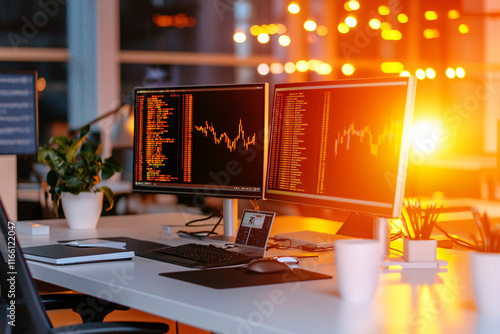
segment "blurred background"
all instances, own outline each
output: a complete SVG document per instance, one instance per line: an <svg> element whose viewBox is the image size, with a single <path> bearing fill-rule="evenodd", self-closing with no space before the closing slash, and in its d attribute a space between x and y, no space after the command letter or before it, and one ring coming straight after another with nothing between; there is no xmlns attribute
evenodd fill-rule
<svg viewBox="0 0 500 334"><path fill-rule="evenodd" d="M133 104L133 87L149 86L259 82L270 82L271 91L275 83L406 75L418 77L411 152L409 159L406 196L428 198L471 198L497 200L497 125L500 114L500 0L360 0L356 1L304 0L147 0L60 1L56 0L4 0L0 5L0 70L38 70L40 144L46 143L51 136L74 129L126 103ZM108 155L112 154L121 159L124 171L119 178L126 183L122 192L126 202L117 204L118 213L134 213L168 207L177 200L167 197L132 197L126 184L131 182L131 136L119 132L118 127L126 127L128 113L121 113L100 123L98 131ZM19 199L30 201L27 190L23 196L23 183L33 183L33 160L18 157ZM34 218L30 212L21 210L19 220Z"/></svg>

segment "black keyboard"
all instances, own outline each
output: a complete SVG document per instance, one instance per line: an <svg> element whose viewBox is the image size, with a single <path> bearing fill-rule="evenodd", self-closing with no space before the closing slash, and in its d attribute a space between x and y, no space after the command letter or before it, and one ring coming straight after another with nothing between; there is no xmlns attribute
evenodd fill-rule
<svg viewBox="0 0 500 334"><path fill-rule="evenodd" d="M190 267L205 268L218 267L241 264L250 262L253 258L246 255L225 249L210 245L196 244L191 243L173 247L166 247L153 250L146 253L138 253L137 255L157 260L181 265Z"/></svg>

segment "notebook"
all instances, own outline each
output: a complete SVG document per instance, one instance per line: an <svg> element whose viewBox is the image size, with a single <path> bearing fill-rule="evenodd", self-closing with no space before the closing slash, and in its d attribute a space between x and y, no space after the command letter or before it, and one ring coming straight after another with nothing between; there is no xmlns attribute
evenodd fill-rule
<svg viewBox="0 0 500 334"><path fill-rule="evenodd" d="M46 245L42 246L26 247L22 249L25 258L29 260L51 264L58 265L62 265L83 263L107 261L131 259L134 255L134 251L101 247L77 247L60 244L56 244L52 245Z"/></svg>
<svg viewBox="0 0 500 334"><path fill-rule="evenodd" d="M256 258L262 258L264 257L273 221L276 213L271 212L252 210L244 210L242 216L236 237L234 247L229 249L230 251L246 255L249 261ZM203 268L212 266L206 263L193 263L198 260L192 258L188 258L180 255L164 254L158 250L151 250L135 253L139 256L151 259L185 266Z"/></svg>

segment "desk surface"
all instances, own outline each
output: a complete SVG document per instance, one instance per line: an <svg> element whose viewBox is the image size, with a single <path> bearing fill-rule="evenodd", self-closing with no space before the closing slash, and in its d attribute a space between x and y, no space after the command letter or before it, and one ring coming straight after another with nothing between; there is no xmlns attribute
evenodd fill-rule
<svg viewBox="0 0 500 334"><path fill-rule="evenodd" d="M119 303L150 313L218 333L418 333L481 333L497 332L500 319L483 319L475 310L468 271L468 258L465 252L438 249L438 257L449 262L448 272L432 270L383 271L380 275L380 282L373 302L367 306L351 305L339 299L335 277L332 251L324 254L319 258L301 261L301 268L332 275L334 279L221 290L217 290L159 276L159 273L189 270L182 267L138 257L130 261L113 262L66 266L54 266L40 263L28 262L33 275L37 279ZM20 242L23 247L54 243L58 240L98 237L126 236L173 245L187 241L172 235L161 234L161 224L183 224L194 217L188 214L172 213L144 215L102 217L96 230L69 230L63 220L48 220L40 222L51 226L50 236L34 236L18 234ZM282 217L276 221L274 230L287 231L290 218Z"/></svg>

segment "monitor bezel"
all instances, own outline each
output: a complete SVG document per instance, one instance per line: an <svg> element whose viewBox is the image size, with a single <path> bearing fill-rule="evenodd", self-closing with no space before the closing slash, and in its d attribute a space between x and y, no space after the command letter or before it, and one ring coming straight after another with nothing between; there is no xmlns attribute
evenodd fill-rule
<svg viewBox="0 0 500 334"><path fill-rule="evenodd" d="M214 197L230 199L263 199L264 197L267 173L267 161L269 142L268 143L269 131L268 123L269 117L269 84L265 82L257 83L221 84L188 85L184 85L161 87L138 87L134 88L134 122L133 171L132 188L133 192L181 195L190 195L208 197ZM259 192L234 189L234 186L229 187L225 186L200 184L196 185L177 184L169 185L136 185L136 167L135 169L137 146L136 140L137 122L137 113L135 112L137 104L137 93L143 91L151 91L164 90L165 92L213 89L230 89L247 88L254 88L261 87L264 95L263 104L263 137L264 141L262 147L263 160L261 173L262 173L260 188Z"/></svg>
<svg viewBox="0 0 500 334"><path fill-rule="evenodd" d="M410 133L413 116L416 87L416 78L412 77L381 77L379 78L366 78L344 79L327 81L305 82L276 84L274 88L272 114L270 122L269 149L267 170L270 171L271 155L271 148L273 144L274 123L274 119L276 111L276 104L277 92L281 89L296 88L298 89L311 87L311 89L320 86L328 86L367 84L405 82L407 86L407 90L402 140L398 163L398 172L396 176L396 182L393 200L390 204L390 208L381 208L367 204L357 203L350 203L333 200L317 200L307 199L299 194L293 192L293 195L280 194L269 190L269 172L266 177L266 181L265 198L276 201L329 208L353 213L357 213L374 217L393 218L397 218L400 216L403 202L409 151L410 147Z"/></svg>
<svg viewBox="0 0 500 334"><path fill-rule="evenodd" d="M39 115L38 92L37 86L38 76L38 72L36 71L24 70L20 71L2 70L0 74L15 75L31 75L34 77L33 86L34 95L33 96L34 100L35 118L35 136L34 145L31 147L32 151L30 152L12 152L4 153L0 152L0 156L15 155L19 157L30 157L38 155L39 143Z"/></svg>

